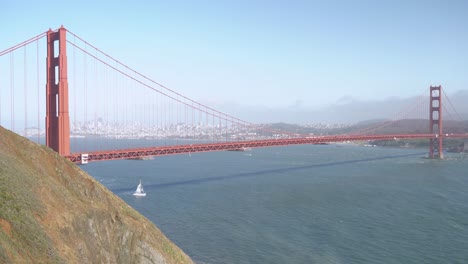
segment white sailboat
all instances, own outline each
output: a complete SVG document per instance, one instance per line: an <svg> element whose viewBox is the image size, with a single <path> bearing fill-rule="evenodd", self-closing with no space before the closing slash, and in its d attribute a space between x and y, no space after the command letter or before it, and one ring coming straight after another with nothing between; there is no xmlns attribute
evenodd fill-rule
<svg viewBox="0 0 468 264"><path fill-rule="evenodd" d="M138 184L136 191L132 194L135 196L146 196L146 193L144 191L143 186L141 182L141 178L140 181L139 186Z"/></svg>

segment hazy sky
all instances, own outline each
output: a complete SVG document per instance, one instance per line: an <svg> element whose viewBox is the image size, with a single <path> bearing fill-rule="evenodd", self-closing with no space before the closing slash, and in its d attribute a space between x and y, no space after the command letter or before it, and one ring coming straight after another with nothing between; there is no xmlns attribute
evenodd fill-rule
<svg viewBox="0 0 468 264"><path fill-rule="evenodd" d="M214 107L237 106L244 109L293 109L297 111L322 109L355 100L364 101L377 101L395 97L406 98L418 95L430 85L443 85L448 94L468 89L468 1L226 1L14 1L2 0L0 11L0 51L50 28L65 27L114 57L176 91Z"/></svg>

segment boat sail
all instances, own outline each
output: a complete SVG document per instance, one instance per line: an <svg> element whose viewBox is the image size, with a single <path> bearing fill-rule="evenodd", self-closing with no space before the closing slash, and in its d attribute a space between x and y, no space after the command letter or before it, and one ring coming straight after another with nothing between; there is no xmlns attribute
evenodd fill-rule
<svg viewBox="0 0 468 264"><path fill-rule="evenodd" d="M146 193L144 191L143 186L141 182L141 178L140 181L139 186L138 184L136 191L132 194L135 196L146 196Z"/></svg>

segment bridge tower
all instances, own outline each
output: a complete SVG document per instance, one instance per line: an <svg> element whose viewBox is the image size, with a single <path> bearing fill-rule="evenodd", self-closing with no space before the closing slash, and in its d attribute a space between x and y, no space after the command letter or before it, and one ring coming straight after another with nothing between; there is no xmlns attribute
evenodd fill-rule
<svg viewBox="0 0 468 264"><path fill-rule="evenodd" d="M67 62L66 47L66 30L63 26L56 31L49 30L47 33L47 72L46 95L46 145L54 150L63 156L70 154L70 133L68 95Z"/></svg>
<svg viewBox="0 0 468 264"><path fill-rule="evenodd" d="M430 139L429 153L429 158L436 158L443 159L443 150L442 143L443 139L442 128L442 103L441 99L442 95L442 86L430 86L430 102L429 106L430 114L430 134L436 134L438 137Z"/></svg>

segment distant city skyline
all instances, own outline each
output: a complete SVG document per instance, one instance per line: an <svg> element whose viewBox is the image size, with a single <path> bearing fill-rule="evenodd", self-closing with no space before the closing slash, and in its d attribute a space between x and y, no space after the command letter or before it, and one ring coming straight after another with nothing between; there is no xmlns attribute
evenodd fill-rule
<svg viewBox="0 0 468 264"><path fill-rule="evenodd" d="M195 100L251 122L282 122L299 123L324 122L355 122L371 118L388 117L389 106L418 95L431 85L442 85L449 95L462 94L468 90L468 32L467 1L390 1L386 2L364 1L287 1L282 2L260 1L173 1L131 2L91 1L71 2L47 1L10 1L3 4L0 13L0 29L3 35L0 51L50 28L55 29L62 25L131 67L174 90ZM468 111L461 102L459 111L464 115Z"/></svg>

